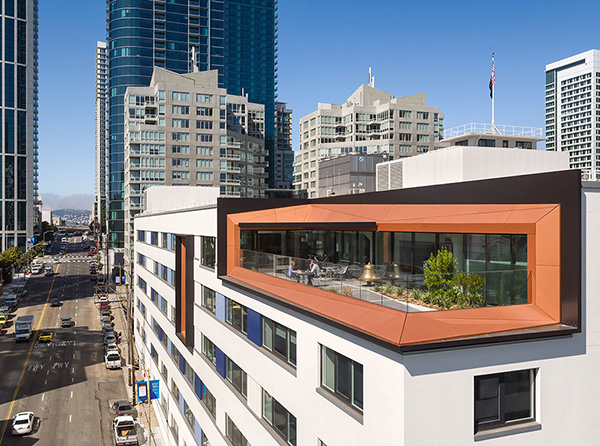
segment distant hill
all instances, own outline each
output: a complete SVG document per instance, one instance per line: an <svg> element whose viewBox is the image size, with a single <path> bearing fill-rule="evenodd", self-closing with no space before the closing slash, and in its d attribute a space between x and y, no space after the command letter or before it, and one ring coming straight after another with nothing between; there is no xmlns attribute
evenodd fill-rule
<svg viewBox="0 0 600 446"><path fill-rule="evenodd" d="M87 216L89 217L91 211L90 210L78 209L60 209L58 210L54 210L53 209L52 214L56 216L62 217L74 215Z"/></svg>

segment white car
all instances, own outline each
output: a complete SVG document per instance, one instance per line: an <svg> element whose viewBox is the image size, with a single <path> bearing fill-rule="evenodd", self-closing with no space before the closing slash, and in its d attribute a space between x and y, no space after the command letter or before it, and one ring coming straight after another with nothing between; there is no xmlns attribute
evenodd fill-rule
<svg viewBox="0 0 600 446"><path fill-rule="evenodd" d="M116 343L110 343L105 345L105 354L111 352L119 352L119 349Z"/></svg>
<svg viewBox="0 0 600 446"><path fill-rule="evenodd" d="M59 258L55 257L53 260L53 263L57 264L58 262L59 264Z"/></svg>
<svg viewBox="0 0 600 446"><path fill-rule="evenodd" d="M98 301L101 303L105 303L108 302L108 297L104 295L102 295L98 297Z"/></svg>
<svg viewBox="0 0 600 446"><path fill-rule="evenodd" d="M13 420L12 429L12 435L21 435L31 433L33 429L34 420L35 416L33 412L23 412L17 414Z"/></svg>

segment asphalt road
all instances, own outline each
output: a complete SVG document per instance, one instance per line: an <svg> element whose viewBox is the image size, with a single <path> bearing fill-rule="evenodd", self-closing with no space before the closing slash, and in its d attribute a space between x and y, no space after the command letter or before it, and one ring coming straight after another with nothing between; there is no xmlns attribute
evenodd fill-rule
<svg viewBox="0 0 600 446"><path fill-rule="evenodd" d="M98 310L93 296L95 282L90 281L89 264L90 257L84 252L80 237L71 237L65 255L58 256L59 242L53 248L53 255L46 255L43 260L54 268L55 274L49 278L41 274L31 276L26 286L27 294L22 298L17 311L13 314L8 327L0 335L0 446L17 445L114 445L111 425L114 414L109 411L109 405L117 399L127 399L128 393L123 380L122 371L105 369L101 327ZM17 412L34 411L36 418L34 432L22 437L13 437L11 433L12 419ZM21 315L34 315L34 333L30 342L16 343L14 336L14 321ZM53 341L48 343L37 343L37 334L43 330L53 331ZM69 328L60 328L60 319L63 315L72 317L75 323ZM50 300L56 296L62 301L61 307L50 307ZM119 327L122 317L113 303L113 312ZM52 263L52 257L60 257L60 263Z"/></svg>

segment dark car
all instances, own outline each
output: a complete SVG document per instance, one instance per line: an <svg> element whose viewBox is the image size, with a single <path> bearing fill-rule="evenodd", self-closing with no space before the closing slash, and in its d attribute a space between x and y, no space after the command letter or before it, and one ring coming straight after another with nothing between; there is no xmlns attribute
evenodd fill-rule
<svg viewBox="0 0 600 446"><path fill-rule="evenodd" d="M128 401L117 401L113 403L113 408L116 413L116 416L133 416L133 409L131 405L130 405Z"/></svg>
<svg viewBox="0 0 600 446"><path fill-rule="evenodd" d="M53 307L57 307L61 305L61 304L58 298L53 298L51 301L50 306Z"/></svg>
<svg viewBox="0 0 600 446"><path fill-rule="evenodd" d="M23 287L19 287L15 289L13 293L19 298L20 298L26 295L27 294L27 290Z"/></svg>
<svg viewBox="0 0 600 446"><path fill-rule="evenodd" d="M93 281L97 281L97 275L95 273L91 273L90 276L90 280Z"/></svg>

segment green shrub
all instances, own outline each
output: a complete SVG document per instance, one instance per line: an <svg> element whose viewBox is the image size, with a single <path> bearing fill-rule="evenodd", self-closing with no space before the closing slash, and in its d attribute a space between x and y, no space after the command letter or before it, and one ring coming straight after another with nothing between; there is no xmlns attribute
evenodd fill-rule
<svg viewBox="0 0 600 446"><path fill-rule="evenodd" d="M432 304L448 308L455 302L458 294L454 282L454 277L457 272L457 261L453 256L453 254L444 247L435 254L431 254L428 260L428 263L425 269L425 283L428 289Z"/></svg>
<svg viewBox="0 0 600 446"><path fill-rule="evenodd" d="M383 287L379 285L375 285L377 286L374 286L373 290L378 293L382 293L383 289Z"/></svg>
<svg viewBox="0 0 600 446"><path fill-rule="evenodd" d="M385 286L384 287L384 292L387 294L393 294L394 288L392 282L386 282Z"/></svg>
<svg viewBox="0 0 600 446"><path fill-rule="evenodd" d="M338 291L339 291L337 287L332 286L327 289L327 290L334 293L338 293Z"/></svg>
<svg viewBox="0 0 600 446"><path fill-rule="evenodd" d="M407 289L403 286L400 286L395 289L395 291L396 295L400 298L402 298L406 290Z"/></svg>
<svg viewBox="0 0 600 446"><path fill-rule="evenodd" d="M353 297L352 288L350 287L342 287L342 294L349 297Z"/></svg>
<svg viewBox="0 0 600 446"><path fill-rule="evenodd" d="M480 291L485 285L485 279L476 274L467 274L462 272L455 275L454 280L458 292L457 301L457 305L462 308L478 307L484 306L485 302L483 295Z"/></svg>

